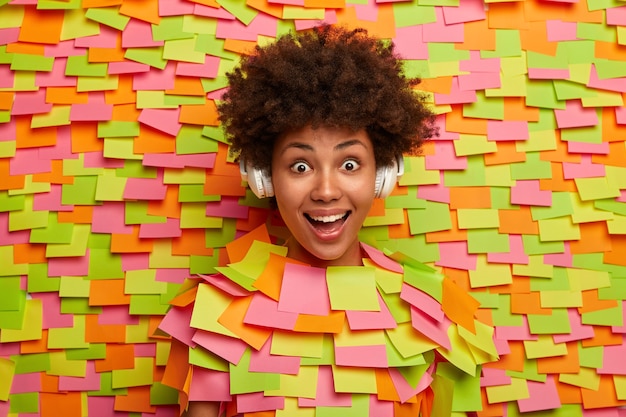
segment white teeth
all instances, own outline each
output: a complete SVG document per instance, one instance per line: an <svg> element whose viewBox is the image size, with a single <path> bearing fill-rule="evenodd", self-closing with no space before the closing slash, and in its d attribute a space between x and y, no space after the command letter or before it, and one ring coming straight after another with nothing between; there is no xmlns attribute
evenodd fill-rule
<svg viewBox="0 0 626 417"><path fill-rule="evenodd" d="M344 214L340 214L329 216L318 216L320 217L314 216L310 216L311 219L318 222L329 223L334 222L341 219L345 216L345 212Z"/></svg>

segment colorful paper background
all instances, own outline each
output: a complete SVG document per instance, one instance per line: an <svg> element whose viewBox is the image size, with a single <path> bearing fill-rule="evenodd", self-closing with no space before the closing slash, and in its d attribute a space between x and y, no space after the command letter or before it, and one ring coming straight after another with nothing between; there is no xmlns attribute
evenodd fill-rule
<svg viewBox="0 0 626 417"><path fill-rule="evenodd" d="M626 87L626 6L619 0L523 1L435 0L404 1L340 0L0 0L0 416L98 416L175 416L176 393L159 383L170 345L154 330L185 277L208 272L226 261L224 244L266 222L277 237L285 233L274 215L241 186L237 165L228 162L227 146L217 122L215 103L225 87L225 74L244 52L289 30L310 28L320 21L364 27L377 36L394 40L411 76L420 76L438 115L441 136L427 144L421 157L406 158L407 172L393 196L376 204L363 232L363 240L378 247L403 251L441 269L481 301L481 319L494 325L502 361L484 369L484 416L512 415L539 410L553 410L550 415L617 416L626 396L624 301L626 294L626 164L624 95Z"/></svg>

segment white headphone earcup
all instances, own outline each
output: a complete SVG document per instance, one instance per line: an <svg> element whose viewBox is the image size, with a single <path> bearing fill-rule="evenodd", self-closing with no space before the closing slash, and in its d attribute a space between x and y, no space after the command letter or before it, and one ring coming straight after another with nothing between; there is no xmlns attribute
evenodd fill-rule
<svg viewBox="0 0 626 417"><path fill-rule="evenodd" d="M404 173L404 165L403 158L401 157L395 159L393 165L380 167L377 169L375 183L375 198L386 198L393 190L397 181Z"/></svg>
<svg viewBox="0 0 626 417"><path fill-rule="evenodd" d="M265 172L248 164L242 159L240 159L240 173L243 181L246 181L252 192L260 199L274 196L274 191L271 179Z"/></svg>

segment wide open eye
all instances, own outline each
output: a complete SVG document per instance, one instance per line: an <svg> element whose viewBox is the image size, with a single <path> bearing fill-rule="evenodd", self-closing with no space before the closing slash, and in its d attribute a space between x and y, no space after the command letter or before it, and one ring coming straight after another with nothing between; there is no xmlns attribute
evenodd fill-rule
<svg viewBox="0 0 626 417"><path fill-rule="evenodd" d="M341 168L347 171L353 171L357 170L360 166L359 162L357 160L353 159L348 159L344 161Z"/></svg>
<svg viewBox="0 0 626 417"><path fill-rule="evenodd" d="M297 173L303 173L307 172L311 169L309 165L305 162L301 161L298 161L291 166L291 170Z"/></svg>

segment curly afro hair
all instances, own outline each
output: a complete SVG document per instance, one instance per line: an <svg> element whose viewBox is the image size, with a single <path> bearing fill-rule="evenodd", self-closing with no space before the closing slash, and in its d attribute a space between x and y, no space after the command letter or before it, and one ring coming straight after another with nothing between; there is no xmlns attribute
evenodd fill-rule
<svg viewBox="0 0 626 417"><path fill-rule="evenodd" d="M377 166L391 165L394 159L405 153L413 154L418 152L424 140L436 134L434 116L425 104L425 97L412 89L421 81L407 78L402 71L402 62L394 52L392 43L370 37L365 29L348 30L335 26L321 26L310 31L286 34L267 46L257 46L251 55L242 57L240 65L227 75L230 86L218 107L221 121L231 142L231 151L238 152L251 165L270 172L272 154L275 141L282 134L310 125L315 129L320 126L346 128L356 131L365 129L373 143Z"/></svg>

